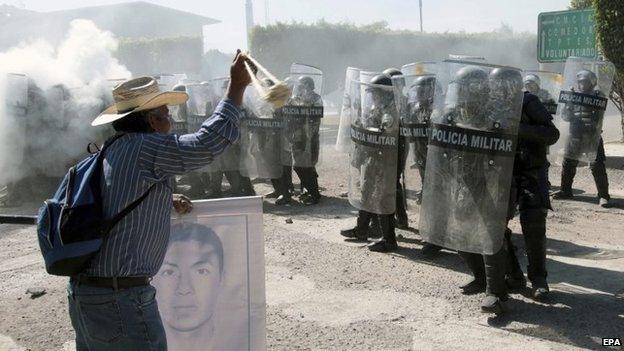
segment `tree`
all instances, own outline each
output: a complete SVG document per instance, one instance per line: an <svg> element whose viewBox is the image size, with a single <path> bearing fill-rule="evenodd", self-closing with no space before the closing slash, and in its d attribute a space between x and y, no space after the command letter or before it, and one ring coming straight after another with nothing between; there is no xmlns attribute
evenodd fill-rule
<svg viewBox="0 0 624 351"><path fill-rule="evenodd" d="M569 8L569 9L573 10L582 9L586 9L592 7L592 1L594 0L571 0L571 2Z"/></svg>
<svg viewBox="0 0 624 351"><path fill-rule="evenodd" d="M610 95L611 99L621 114L621 122L623 134L622 141L624 143L624 10L620 1L606 0L593 0L593 5L595 13L597 37L600 46L605 57L615 65L616 69L616 74L612 91Z"/></svg>
<svg viewBox="0 0 624 351"><path fill-rule="evenodd" d="M593 8L595 13L597 40L600 47L606 59L614 63L616 68L616 72L610 97L612 101L621 114L622 138L621 142L624 142L624 11L622 8L621 1L605 0L571 0L570 9L582 9Z"/></svg>

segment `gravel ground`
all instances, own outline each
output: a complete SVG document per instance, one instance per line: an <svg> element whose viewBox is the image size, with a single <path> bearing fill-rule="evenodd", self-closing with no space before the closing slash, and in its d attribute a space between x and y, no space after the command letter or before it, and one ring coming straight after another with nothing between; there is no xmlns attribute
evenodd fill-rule
<svg viewBox="0 0 624 351"><path fill-rule="evenodd" d="M343 241L337 231L354 225L356 212L342 195L348 190L345 155L337 154L327 142L324 148L323 164L318 168L325 198L316 208L295 204L280 208L265 200L267 316L267 342L269 350L512 350L523 349L546 350L602 349L601 340L608 337L624 337L624 157L610 157L608 170L616 208L605 209L598 207L591 172L586 168L580 168L574 185L578 195L575 201L556 201L548 220L548 270L552 292L549 303L538 303L529 298L527 291L512 295L505 315L493 318L481 314L478 307L482 296L467 297L460 294L457 287L470 277L457 254L445 250L429 261L422 256L420 237L416 229L396 232L400 235L400 250L392 254L371 253L363 245ZM0 319L0 350L71 350L73 332L69 322L65 292L66 279L48 276L42 265L33 228L0 225ZM31 287L45 287L47 294L33 300L24 292ZM38 205L32 204L19 208L2 209L4 212L23 213L33 212ZM410 211L410 226L418 228L418 206L412 204ZM559 184L560 167L552 166L550 179L554 185ZM329 125L324 135L328 143L335 137L335 125ZM256 184L258 193L269 192L268 184ZM519 223L514 219L512 229L519 234ZM607 150L616 150L622 146L607 144ZM522 248L522 239L516 234L516 241Z"/></svg>

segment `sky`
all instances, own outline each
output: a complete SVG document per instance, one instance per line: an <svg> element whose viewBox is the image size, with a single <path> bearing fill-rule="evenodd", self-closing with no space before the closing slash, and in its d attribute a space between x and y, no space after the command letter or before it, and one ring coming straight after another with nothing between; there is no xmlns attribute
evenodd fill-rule
<svg viewBox="0 0 624 351"><path fill-rule="evenodd" d="M366 24L385 20L391 29L402 29L419 30L419 0L252 0L254 5L254 15L256 24L297 21L308 23L323 19L329 22L347 22L357 24ZM566 10L570 0L423 0L423 26L425 32L478 32L491 31L498 28L503 24L509 25L517 32L537 32L537 15L541 12ZM224 23L215 30L232 32L230 37L219 36L224 41L242 41L245 35L244 6L245 0L148 0L152 3L195 13L220 20ZM91 1L79 0L7 0L3 2L37 11L50 11L123 2L112 0L95 0ZM268 17L264 8L268 8Z"/></svg>

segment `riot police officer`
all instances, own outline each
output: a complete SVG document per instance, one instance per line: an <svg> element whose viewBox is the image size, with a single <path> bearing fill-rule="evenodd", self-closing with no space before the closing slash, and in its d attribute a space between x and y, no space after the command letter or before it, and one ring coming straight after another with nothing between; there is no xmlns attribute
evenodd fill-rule
<svg viewBox="0 0 624 351"><path fill-rule="evenodd" d="M509 101L521 91L522 77L518 71L504 68L497 68L492 70L489 75L482 69L475 67L467 66L458 71L455 81L458 89L449 93L451 97L456 93L458 105L464 107L450 111L448 116L465 127L481 129L492 123L499 128L506 128L507 120L510 116L509 111L513 105ZM506 248L504 244L498 251L491 255L481 255L462 251L458 251L473 274L474 279L461 287L464 294L473 294L486 290L486 296L481 305L482 312L497 313L502 313L502 302L507 300L507 289L505 279L507 256ZM465 174L466 169L462 169L462 182L465 189L458 198L459 213L462 206L478 205L481 217L491 215L500 199L483 198L477 204L461 201L462 198L466 199L464 192L478 194L480 188L482 194L487 195L488 191L479 174L486 174L487 169L479 169L484 164L475 155L473 160L460 160L461 165L470 165L470 172ZM500 236L504 237L504 230L500 230ZM469 153L465 158L473 158ZM499 83L505 81L505 86Z"/></svg>
<svg viewBox="0 0 624 351"><path fill-rule="evenodd" d="M402 229L408 229L408 218L406 208L406 204L405 187L401 180L404 174L408 152L408 143L405 135L399 135L398 144L398 155L399 157L398 162L396 192L396 227ZM383 71L383 74L391 78L395 77L399 77L403 75L401 71L395 68L389 68ZM405 85L404 79L395 80L396 83ZM405 103L404 101L396 103Z"/></svg>
<svg viewBox="0 0 624 351"><path fill-rule="evenodd" d="M541 88L541 79L535 74L527 74L524 78L524 86L525 90L538 98L542 104L556 104L555 100L548 91L548 90Z"/></svg>
<svg viewBox="0 0 624 351"><path fill-rule="evenodd" d="M285 172L292 172L291 168L286 166L282 166L280 156L283 128L282 119L279 110L274 110L266 104L262 104L259 108L259 114L265 118L271 117L274 122L279 122L280 128L256 128L250 129L250 134L251 146L249 151L255 160L256 172L260 178L269 178L274 189L274 191L264 196L267 198L277 198L275 205L283 205L291 202L291 195L289 189L289 180ZM265 87L270 87L275 85L274 81L268 78L263 78L262 82Z"/></svg>
<svg viewBox="0 0 624 351"><path fill-rule="evenodd" d="M230 196L234 197L241 196L254 196L255 192L249 177L243 176L240 171L241 163L241 150L240 141L228 147L228 150L215 159L213 164L209 166L210 171L209 174L210 191L211 197L217 198L222 197L222 183L224 174L230 186ZM228 88L229 84L229 80L227 79L222 81L219 94L222 94L216 98L220 99L224 95ZM248 107L243 104L240 108L241 118L246 118L248 111ZM207 109L205 113L210 113ZM215 102L212 106L216 106Z"/></svg>
<svg viewBox="0 0 624 351"><path fill-rule="evenodd" d="M396 203L386 204L388 195L392 195L396 195L396 182L395 169L390 170L387 165L389 161L393 165L397 160L388 160L384 152L372 147L364 147L356 144L351 159L352 166L361 171L360 177L361 181L361 194L358 193L360 208L355 228L341 231L341 235L348 238L352 238L366 242L371 235L369 226L376 216L382 233L382 239L368 247L370 251L381 252L395 251L398 247L395 232L394 212L390 211L375 213L361 208L367 207L390 206L395 207ZM366 130L375 130L383 134L385 130L395 130L398 137L398 125L397 110L395 105L393 93L390 89L385 91L373 85L392 87L392 79L384 74L373 77L370 83L372 86L367 88L367 94L371 95L372 106L362 107L362 119L353 121L356 127ZM396 156L396 149L388 150L387 154ZM392 202L397 201L391 196Z"/></svg>
<svg viewBox="0 0 624 351"><path fill-rule="evenodd" d="M561 184L560 191L554 194L553 199L573 199L572 186L581 154L596 152L596 157L589 165L596 184L600 206L607 208L610 204L609 186L605 163L606 159L602 137L597 137L602 131L597 129L602 125L603 110L571 103L567 103L563 109L562 118L570 124L570 134L566 149L565 157L562 165ZM605 94L597 88L597 77L595 73L584 68L576 74L576 87L572 87L571 91L603 98L607 98Z"/></svg>
<svg viewBox="0 0 624 351"><path fill-rule="evenodd" d="M192 199L203 199L206 195L205 190L207 186L206 182L207 178L200 170L188 173L187 175L176 177L176 187L180 187L178 191ZM191 129L188 122L188 109L186 103L178 106L171 106L170 109L172 125L171 133L176 134L187 134ZM171 89L174 91L187 92L186 85L182 84L177 84ZM182 186L183 182L187 184L187 187Z"/></svg>
<svg viewBox="0 0 624 351"><path fill-rule="evenodd" d="M548 191L549 189L547 175L548 162L546 157L548 146L555 144L559 137L559 132L552 122L552 117L538 97L525 90L523 102L523 112L518 131L518 147L516 153L510 198L509 219L513 218L515 211L519 206L520 220L528 261L528 276L532 284L534 298L541 299L545 297L549 290L547 282L546 259L546 226L547 210L551 209ZM513 289L521 289L527 284L517 259L511 237L511 232L508 228L506 232L506 238L509 256L507 279L507 286Z"/></svg>
<svg viewBox="0 0 624 351"><path fill-rule="evenodd" d="M285 131L289 144L289 149L292 159L294 171L300 179L303 191L300 197L301 202L306 205L311 205L318 204L321 198L318 182L318 174L316 170L316 165L319 159L320 145L320 118L301 117L289 118L288 123L288 127ZM323 103L321 96L315 92L315 84L313 79L309 76L302 75L298 79L294 95L287 105L295 106L322 107Z"/></svg>

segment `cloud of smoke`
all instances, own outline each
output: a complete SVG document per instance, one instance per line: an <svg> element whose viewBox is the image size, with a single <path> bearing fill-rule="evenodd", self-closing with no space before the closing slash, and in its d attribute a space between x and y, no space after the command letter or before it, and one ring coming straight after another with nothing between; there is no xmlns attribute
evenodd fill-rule
<svg viewBox="0 0 624 351"><path fill-rule="evenodd" d="M97 138L104 130L90 127L91 120L110 103L110 84L107 79L129 78L132 74L111 55L117 48L117 42L112 33L98 29L92 21L74 19L64 40L56 47L45 41L39 40L21 44L0 54L0 123L0 187L29 175L62 176L70 165L86 155L86 145Z"/></svg>

